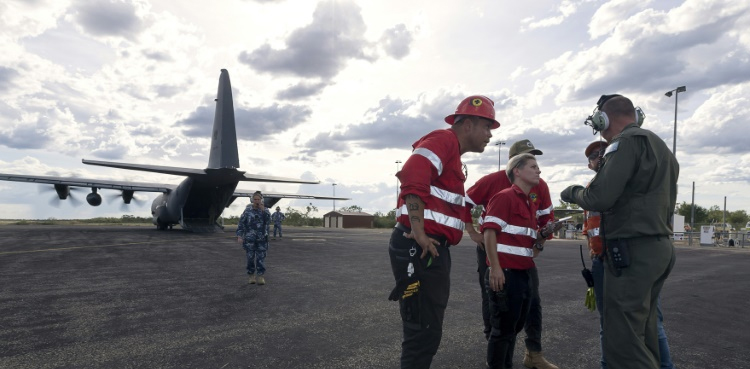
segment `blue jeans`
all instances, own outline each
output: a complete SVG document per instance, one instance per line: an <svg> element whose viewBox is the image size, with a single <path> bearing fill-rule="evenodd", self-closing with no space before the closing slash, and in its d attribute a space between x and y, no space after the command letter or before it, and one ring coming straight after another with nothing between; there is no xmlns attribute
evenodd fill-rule
<svg viewBox="0 0 750 369"><path fill-rule="evenodd" d="M603 341L603 292L604 264L602 260L598 258L593 258L592 263L592 272L594 280L594 286L596 305L600 318L600 347ZM671 358L667 337L663 325L663 317L660 302L657 305L657 313L658 317L657 324L657 330L659 343L660 359L660 369L673 369L674 367ZM602 355L600 361L602 369L606 369L607 366L602 347Z"/></svg>
<svg viewBox="0 0 750 369"><path fill-rule="evenodd" d="M245 240L243 243L243 248L246 252L247 260L247 274L252 275L257 273L258 276L262 276L266 270L265 263L268 247L268 242L265 240L251 241L253 240Z"/></svg>

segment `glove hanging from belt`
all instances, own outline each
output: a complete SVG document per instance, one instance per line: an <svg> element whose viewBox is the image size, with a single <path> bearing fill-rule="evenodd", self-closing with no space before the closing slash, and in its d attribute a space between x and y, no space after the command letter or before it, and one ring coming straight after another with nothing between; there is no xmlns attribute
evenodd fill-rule
<svg viewBox="0 0 750 369"><path fill-rule="evenodd" d="M582 245L579 245L580 253L583 266L582 275L585 280L588 287L585 300L585 305L590 311L594 311L596 308L596 302L594 288L594 281L592 272L586 267L583 255L582 249Z"/></svg>

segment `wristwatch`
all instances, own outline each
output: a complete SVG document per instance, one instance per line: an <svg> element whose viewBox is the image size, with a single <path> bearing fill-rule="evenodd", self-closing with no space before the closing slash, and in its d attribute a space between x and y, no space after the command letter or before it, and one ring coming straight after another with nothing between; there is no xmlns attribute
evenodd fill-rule
<svg viewBox="0 0 750 369"><path fill-rule="evenodd" d="M543 244L539 243L534 243L533 247L540 251L544 251L542 250L544 249Z"/></svg>

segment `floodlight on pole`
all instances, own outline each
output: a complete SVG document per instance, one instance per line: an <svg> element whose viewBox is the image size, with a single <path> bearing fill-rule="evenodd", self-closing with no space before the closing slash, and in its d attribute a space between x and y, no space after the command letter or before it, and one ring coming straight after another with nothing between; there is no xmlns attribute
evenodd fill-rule
<svg viewBox="0 0 750 369"><path fill-rule="evenodd" d="M681 86L677 88L669 91L665 93L665 96L671 97L674 91L675 99L675 112L674 125L673 148L673 154L676 158L676 135L677 131L676 130L677 122L678 100L678 93L686 91L686 86Z"/></svg>
<svg viewBox="0 0 750 369"><path fill-rule="evenodd" d="M498 158L499 156L498 165L498 171L502 170L501 169L501 148L503 144L504 146L506 142L504 141L498 141L494 144L497 146L498 146Z"/></svg>

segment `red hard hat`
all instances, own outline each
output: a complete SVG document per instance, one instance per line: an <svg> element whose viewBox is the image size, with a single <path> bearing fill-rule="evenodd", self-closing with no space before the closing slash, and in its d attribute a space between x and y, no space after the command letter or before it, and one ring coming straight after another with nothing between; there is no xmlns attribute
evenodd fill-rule
<svg viewBox="0 0 750 369"><path fill-rule="evenodd" d="M601 150L605 149L608 145L608 143L604 141L597 141L590 143L585 150L585 155L588 159L588 157L594 150Z"/></svg>
<svg viewBox="0 0 750 369"><path fill-rule="evenodd" d="M455 116L466 115L476 116L488 119L494 122L492 129L500 128L500 123L495 118L494 102L490 99L484 96L478 95L474 95L466 98L459 104L454 114L445 117L445 122L452 125L455 121Z"/></svg>

